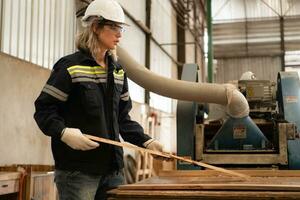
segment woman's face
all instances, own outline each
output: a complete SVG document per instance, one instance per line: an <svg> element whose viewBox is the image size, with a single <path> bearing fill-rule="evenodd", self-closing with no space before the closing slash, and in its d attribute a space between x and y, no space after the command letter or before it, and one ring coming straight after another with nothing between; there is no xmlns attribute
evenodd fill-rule
<svg viewBox="0 0 300 200"><path fill-rule="evenodd" d="M123 27L119 24L111 22L104 24L104 26L103 27L98 29L97 32L101 47L105 49L115 49L116 45L118 44L120 39L122 35Z"/></svg>

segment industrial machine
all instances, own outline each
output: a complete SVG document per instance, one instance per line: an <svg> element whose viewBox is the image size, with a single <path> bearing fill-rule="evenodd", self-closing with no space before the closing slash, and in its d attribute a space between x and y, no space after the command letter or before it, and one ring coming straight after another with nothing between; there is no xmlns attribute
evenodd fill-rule
<svg viewBox="0 0 300 200"><path fill-rule="evenodd" d="M197 65L189 64L183 66L182 80L172 79L157 75L138 63L122 48L118 48L119 60L126 71L129 78L146 89L161 95L180 100L177 104L177 154L176 158L180 158L176 170L160 173L158 177L152 177L141 182L123 186L111 192L112 198L129 199L135 198L140 199L233 199L299 199L300 195L299 191L299 170L273 170L273 168L296 169L300 168L299 158L300 142L298 131L300 126L299 97L299 82L297 73L279 72L277 84L267 81L241 81L237 84L239 89L227 84L207 83L198 83L197 78ZM211 106L208 110L206 103L219 105L217 106L226 108L224 112L214 118L205 119L204 113L209 111L210 118L212 113ZM202 163L198 166L209 166L203 162L210 164L210 170L193 170L201 168L190 164ZM227 169L227 175L220 174L223 165L234 169ZM234 177L232 172L239 172L242 176ZM189 159L203 161L199 162L192 161ZM186 157L190 159L181 158Z"/></svg>
<svg viewBox="0 0 300 200"><path fill-rule="evenodd" d="M249 104L250 110L249 116L238 118L229 117L212 119L206 120L203 116L207 109L207 105L196 102L182 101L178 101L177 108L177 155L204 162L210 164L234 167L270 167L294 169L300 169L300 141L299 137L300 123L300 84L297 72L280 72L276 83L266 80L246 80L238 81L238 87L240 91L246 98ZM191 64L186 64L183 69L182 80L194 82L197 82L197 65ZM197 166L182 162L177 162L177 169L201 169Z"/></svg>
<svg viewBox="0 0 300 200"><path fill-rule="evenodd" d="M181 80L172 79L157 75L138 63L123 49L118 47L119 60L126 71L129 78L146 89L161 95L180 100L177 105L177 156L184 157L216 165L224 165L248 167L269 166L281 168L300 169L300 147L299 130L300 124L299 79L297 73L289 72L280 72L276 84L266 80L240 81L238 84L239 90L227 84L205 83L198 83L197 79L198 69L197 65L193 64L184 64ZM203 120L203 112L206 106L202 103L213 103L226 106L227 120ZM197 169L199 168L184 162L178 162L177 169Z"/></svg>

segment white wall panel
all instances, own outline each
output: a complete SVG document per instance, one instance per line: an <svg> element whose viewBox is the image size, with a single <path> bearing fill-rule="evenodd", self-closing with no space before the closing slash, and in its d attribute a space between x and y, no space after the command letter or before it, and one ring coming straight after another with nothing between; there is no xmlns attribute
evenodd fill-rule
<svg viewBox="0 0 300 200"><path fill-rule="evenodd" d="M297 72L300 79L300 67L286 67L285 70L286 71L288 72L293 71Z"/></svg>
<svg viewBox="0 0 300 200"><path fill-rule="evenodd" d="M186 50L185 54L186 58L186 63L195 63L195 44L187 44L185 46ZM194 38L190 31L186 30L188 31L185 31L186 35L185 34L186 41L187 43L190 42L195 42L194 39Z"/></svg>
<svg viewBox="0 0 300 200"><path fill-rule="evenodd" d="M158 139L163 145L164 143L164 151L169 152L176 152L176 139L177 135L175 134L176 132L176 121L175 114L164 113L160 113L159 119L160 123L160 126L156 128L159 130L160 134L155 138Z"/></svg>
<svg viewBox="0 0 300 200"><path fill-rule="evenodd" d="M170 1L152 0L151 9L151 27L152 35L159 44L161 44L164 49L176 59L177 53L176 45L171 45L168 43L176 43L176 36L177 38L176 29L176 16L174 11L171 5ZM150 69L156 73L171 78L177 78L177 76L172 68L175 67L172 62L170 58L153 42L151 42L151 49L150 53L151 59L150 63L151 63ZM173 112L172 99L168 98L158 95L154 93L150 93L150 106L169 113Z"/></svg>
<svg viewBox="0 0 300 200"><path fill-rule="evenodd" d="M122 33L122 38L120 44L129 54L132 57L139 63L144 66L145 64L145 35L131 20L127 18L126 20L130 25L129 27L125 27L126 29L124 33ZM140 103L144 103L144 89L133 82L129 80L129 90L131 98L131 99Z"/></svg>
<svg viewBox="0 0 300 200"><path fill-rule="evenodd" d="M170 1L152 0L151 13L151 29L153 37L161 44L170 43L175 43L176 41L176 16L174 11L172 8ZM176 58L176 48L178 48L174 45L163 45L163 48L167 50L167 52L173 55L175 54L174 58Z"/></svg>
<svg viewBox="0 0 300 200"><path fill-rule="evenodd" d="M157 45L152 42L151 43L151 67L150 65L151 71L152 71L163 76L170 78L172 77L172 62L170 58L166 57L164 53ZM164 97L154 93L150 93L150 106L166 112L172 112L172 100L169 98Z"/></svg>
<svg viewBox="0 0 300 200"><path fill-rule="evenodd" d="M135 19L139 20L144 24L145 24L146 14L146 0L118 0L118 1L122 6L125 9L133 16L134 16Z"/></svg>

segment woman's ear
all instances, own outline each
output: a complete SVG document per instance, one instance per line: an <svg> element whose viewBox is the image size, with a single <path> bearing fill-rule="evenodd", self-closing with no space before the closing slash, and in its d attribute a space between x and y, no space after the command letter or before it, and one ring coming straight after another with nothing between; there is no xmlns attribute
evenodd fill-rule
<svg viewBox="0 0 300 200"><path fill-rule="evenodd" d="M95 23L93 23L92 26L92 31L97 34L99 29L97 24Z"/></svg>

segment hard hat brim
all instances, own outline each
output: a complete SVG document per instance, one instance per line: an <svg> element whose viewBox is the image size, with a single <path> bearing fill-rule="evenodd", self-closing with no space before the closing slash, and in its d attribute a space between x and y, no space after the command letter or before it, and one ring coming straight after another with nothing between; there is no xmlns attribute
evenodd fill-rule
<svg viewBox="0 0 300 200"><path fill-rule="evenodd" d="M87 21L88 23L88 18L93 17L91 16L86 16L82 17L81 21L83 26L86 27ZM120 24L127 26L131 26L130 25L124 22L119 22L117 21L107 20L110 21ZM99 17L100 19L100 16L96 16L94 17Z"/></svg>

